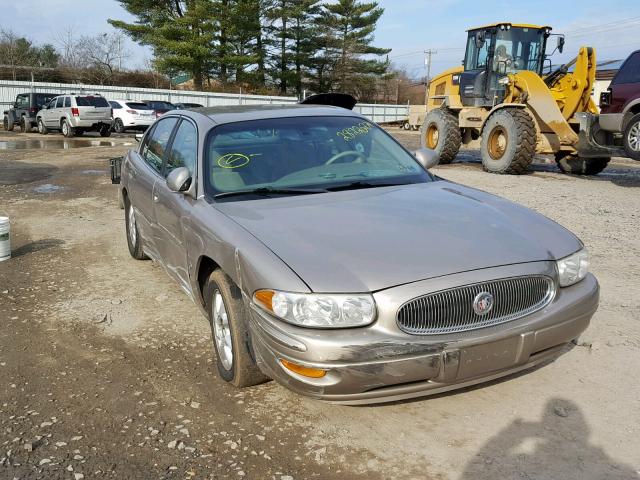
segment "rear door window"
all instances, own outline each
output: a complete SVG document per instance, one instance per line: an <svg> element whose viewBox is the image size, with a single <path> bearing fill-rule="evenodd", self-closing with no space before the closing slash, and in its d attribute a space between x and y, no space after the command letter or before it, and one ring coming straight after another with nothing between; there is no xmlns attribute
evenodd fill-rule
<svg viewBox="0 0 640 480"><path fill-rule="evenodd" d="M164 174L166 176L174 169L180 167L187 167L193 176L195 168L197 155L197 132L195 126L187 120L183 120L178 128L172 144L171 150L168 156Z"/></svg>
<svg viewBox="0 0 640 480"><path fill-rule="evenodd" d="M64 97L58 97L56 101L56 108L63 108L64 102Z"/></svg>
<svg viewBox="0 0 640 480"><path fill-rule="evenodd" d="M71 97L65 97L64 103L64 107L67 108L67 107L71 107Z"/></svg>
<svg viewBox="0 0 640 480"><path fill-rule="evenodd" d="M18 95L16 99L16 108L20 109L29 108L29 102L28 95L24 94L26 95Z"/></svg>
<svg viewBox="0 0 640 480"><path fill-rule="evenodd" d="M81 96L76 97L76 103L78 107L82 106L105 107L109 107L109 105L105 98L101 97L89 96Z"/></svg>
<svg viewBox="0 0 640 480"><path fill-rule="evenodd" d="M146 103L138 102L127 102L126 105L129 108L137 110L151 110L151 109Z"/></svg>
<svg viewBox="0 0 640 480"><path fill-rule="evenodd" d="M640 83L640 52L636 52L630 57L626 60L616 76L612 84Z"/></svg>
<svg viewBox="0 0 640 480"><path fill-rule="evenodd" d="M165 155L166 148L171 137L171 134L178 120L175 116L158 121L147 143L143 149L142 155L147 164L148 164L155 170L160 173L162 169L163 160Z"/></svg>

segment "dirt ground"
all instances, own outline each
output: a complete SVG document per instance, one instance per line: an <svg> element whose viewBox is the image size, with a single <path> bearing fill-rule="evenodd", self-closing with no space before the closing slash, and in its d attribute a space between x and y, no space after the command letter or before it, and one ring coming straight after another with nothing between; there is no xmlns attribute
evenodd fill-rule
<svg viewBox="0 0 640 480"><path fill-rule="evenodd" d="M543 213L577 233L592 252L592 268L602 286L601 306L579 344L554 362L524 374L466 390L430 398L378 406L352 407L329 405L295 395L273 382L238 391L217 378L208 323L189 299L157 264L131 260L125 244L123 212L116 207L115 190L108 177L108 160L136 144L131 136L66 140L59 136L0 132L0 213L12 218L13 259L0 264L0 479L155 478L346 479L640 479L640 163L617 159L597 178L565 177L551 164L537 163L528 176L495 176L482 172L476 152L462 152L454 164L432 169L439 176L507 197ZM391 131L411 149L418 144L418 133Z"/></svg>

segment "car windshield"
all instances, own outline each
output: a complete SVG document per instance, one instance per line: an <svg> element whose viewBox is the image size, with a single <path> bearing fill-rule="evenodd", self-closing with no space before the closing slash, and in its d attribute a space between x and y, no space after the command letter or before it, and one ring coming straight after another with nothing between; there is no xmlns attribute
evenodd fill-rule
<svg viewBox="0 0 640 480"><path fill-rule="evenodd" d="M230 192L261 190L263 194L273 190L294 189L335 189L366 188L385 185L416 183L431 181L432 177L418 164L414 157L383 130L365 119L354 117L322 117L318 116L259 120L225 124L214 128L208 136L206 146L205 189L209 195L240 199L237 195L221 195Z"/></svg>
<svg viewBox="0 0 640 480"><path fill-rule="evenodd" d="M75 97L77 106L109 107L110 106L106 99L102 97L87 96L79 97Z"/></svg>
<svg viewBox="0 0 640 480"><path fill-rule="evenodd" d="M160 101L147 101L146 103L153 109L171 110L176 109L174 105L168 102Z"/></svg>
<svg viewBox="0 0 640 480"><path fill-rule="evenodd" d="M145 103L139 102L127 102L126 105L127 107L138 110L151 110L151 107Z"/></svg>

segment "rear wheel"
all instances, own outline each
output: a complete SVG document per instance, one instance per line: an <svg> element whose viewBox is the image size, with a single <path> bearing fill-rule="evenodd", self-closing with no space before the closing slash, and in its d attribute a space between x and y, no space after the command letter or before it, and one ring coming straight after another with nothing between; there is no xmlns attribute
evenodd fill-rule
<svg viewBox="0 0 640 480"><path fill-rule="evenodd" d="M148 259L143 250L142 241L137 224L135 211L129 200L125 197L125 224L128 248L132 257L138 260L144 260Z"/></svg>
<svg viewBox="0 0 640 480"><path fill-rule="evenodd" d="M532 161L535 153L536 137L535 126L531 117L524 109L516 108L504 108L493 113L486 122L482 132L481 147L482 162L485 170L492 173L505 174L524 174Z"/></svg>
<svg viewBox="0 0 640 480"><path fill-rule="evenodd" d="M204 289L204 296L211 325L214 348L216 355L218 372L223 379L237 387L246 387L262 383L269 379L258 368L253 361L249 346L249 340L244 313L241 291L223 271L215 270L207 279Z"/></svg>
<svg viewBox="0 0 640 480"><path fill-rule="evenodd" d="M20 131L23 133L27 133L31 132L31 124L29 120L24 116L22 116L20 123Z"/></svg>
<svg viewBox="0 0 640 480"><path fill-rule="evenodd" d="M566 155L558 154L556 157L556 162L560 170L565 174L582 175L595 175L603 171L611 159L606 157L588 158L579 157L577 154L570 154Z"/></svg>
<svg viewBox="0 0 640 480"><path fill-rule="evenodd" d="M65 137L70 138L74 137L75 133L74 128L70 126L67 120L63 118L61 125L61 129L62 133Z"/></svg>
<svg viewBox="0 0 640 480"><path fill-rule="evenodd" d="M627 154L631 159L640 160L640 113L632 117L629 122L628 122L624 132L624 146Z"/></svg>
<svg viewBox="0 0 640 480"><path fill-rule="evenodd" d="M38 132L43 135L47 135L49 132L48 128L45 126L43 121L41 118L37 120L37 122Z"/></svg>
<svg viewBox="0 0 640 480"><path fill-rule="evenodd" d="M461 135L457 119L454 115L447 110L439 108L430 111L427 115L421 131L421 146L434 150L438 155L440 164L450 164L456 156L461 146Z"/></svg>
<svg viewBox="0 0 640 480"><path fill-rule="evenodd" d="M5 131L9 131L9 119L7 115L6 114L3 118L3 127Z"/></svg>
<svg viewBox="0 0 640 480"><path fill-rule="evenodd" d="M110 137L111 135L111 130L109 126L105 125L101 126L103 127L100 127L99 133L101 137Z"/></svg>
<svg viewBox="0 0 640 480"><path fill-rule="evenodd" d="M409 122L405 122L403 125L404 130L410 130L411 128L411 124L410 126Z"/></svg>

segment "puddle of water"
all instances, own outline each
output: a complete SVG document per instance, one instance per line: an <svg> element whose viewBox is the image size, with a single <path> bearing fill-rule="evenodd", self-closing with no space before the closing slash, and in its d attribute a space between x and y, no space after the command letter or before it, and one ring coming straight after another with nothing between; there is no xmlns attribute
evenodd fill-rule
<svg viewBox="0 0 640 480"><path fill-rule="evenodd" d="M27 140L22 140L0 141L0 150L14 150L37 149L70 149L91 147L116 146L116 143L112 141L100 140L69 140L65 139L53 140L40 140L31 139Z"/></svg>
<svg viewBox="0 0 640 480"><path fill-rule="evenodd" d="M38 193L54 193L56 192L64 189L64 187L55 185L53 184L45 184L34 187L33 190Z"/></svg>

